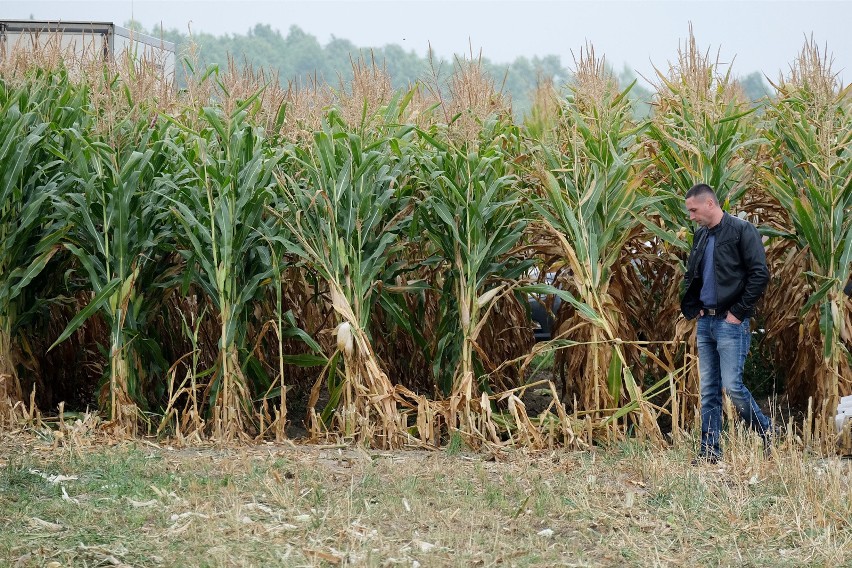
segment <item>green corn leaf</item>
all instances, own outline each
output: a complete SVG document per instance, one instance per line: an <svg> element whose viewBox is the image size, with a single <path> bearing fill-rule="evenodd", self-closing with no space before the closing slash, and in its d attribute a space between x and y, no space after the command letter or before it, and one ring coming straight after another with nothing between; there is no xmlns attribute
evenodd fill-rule
<svg viewBox="0 0 852 568"><path fill-rule="evenodd" d="M319 355L302 354L298 355L286 355L282 356L284 363L300 367L317 367L326 365L329 361L326 357Z"/></svg>
<svg viewBox="0 0 852 568"><path fill-rule="evenodd" d="M613 350L607 375L608 391L613 400L617 402L620 400L622 381L622 366L620 358L613 348Z"/></svg>
<svg viewBox="0 0 852 568"><path fill-rule="evenodd" d="M819 321L820 331L824 339L823 344L823 356L825 360L829 360L834 352L835 346L835 322L832 313L830 302L823 302L820 306L820 319Z"/></svg>
<svg viewBox="0 0 852 568"><path fill-rule="evenodd" d="M829 292L837 286L838 281L834 279L830 279L823 283L818 290L811 295L799 312L799 316L802 317L815 305L820 302L822 302Z"/></svg>
<svg viewBox="0 0 852 568"><path fill-rule="evenodd" d="M520 286L516 289L522 293L544 295L552 295L557 296L562 300L567 302L577 309L588 321L596 324L602 322L600 316L590 307L586 304L578 300L568 292L547 284L534 284L532 285Z"/></svg>
<svg viewBox="0 0 852 568"><path fill-rule="evenodd" d="M71 320L59 337L48 349L49 351L69 337L104 305L108 302L110 298L118 289L122 283L121 279L116 278L106 284L97 295L95 295L88 305L76 315Z"/></svg>

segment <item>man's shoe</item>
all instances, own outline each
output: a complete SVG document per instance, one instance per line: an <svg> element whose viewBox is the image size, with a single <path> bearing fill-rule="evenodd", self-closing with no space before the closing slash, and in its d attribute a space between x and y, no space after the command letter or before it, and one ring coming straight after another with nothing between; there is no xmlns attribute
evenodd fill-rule
<svg viewBox="0 0 852 568"><path fill-rule="evenodd" d="M691 466L713 465L717 464L721 460L718 456L710 454L712 455L700 455L695 458L691 461Z"/></svg>
<svg viewBox="0 0 852 568"><path fill-rule="evenodd" d="M782 428L773 425L770 429L763 437L763 447L764 457L768 458L772 458L772 448L783 441L785 436L785 432Z"/></svg>

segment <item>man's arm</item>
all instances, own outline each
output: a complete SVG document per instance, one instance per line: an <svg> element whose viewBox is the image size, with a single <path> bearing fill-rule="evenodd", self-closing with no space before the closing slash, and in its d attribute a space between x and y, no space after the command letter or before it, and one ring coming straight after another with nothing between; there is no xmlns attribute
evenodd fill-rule
<svg viewBox="0 0 852 568"><path fill-rule="evenodd" d="M745 288L738 302L729 309L730 313L741 321L750 314L763 293L769 281L769 274L766 263L765 252L760 234L752 224L748 223L743 229L740 240L740 250L743 262L747 271Z"/></svg>
<svg viewBox="0 0 852 568"><path fill-rule="evenodd" d="M703 228L699 228L694 235L693 242L686 264L686 272L683 280L681 284L681 312L688 321L702 314L700 308L700 303L696 292L690 293L691 286L695 279L696 275L697 256L702 249L706 244L707 230Z"/></svg>

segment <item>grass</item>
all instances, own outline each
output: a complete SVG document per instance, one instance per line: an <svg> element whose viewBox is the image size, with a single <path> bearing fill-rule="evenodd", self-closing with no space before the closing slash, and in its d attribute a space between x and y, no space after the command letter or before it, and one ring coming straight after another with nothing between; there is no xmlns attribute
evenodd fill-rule
<svg viewBox="0 0 852 568"><path fill-rule="evenodd" d="M176 448L144 442L58 447L43 438L25 439L19 434L3 439L0 472L0 564L22 566L380 566L510 565L514 566L667 565L838 566L848 562L852 536L852 461L814 458L798 449L782 448L773 460L762 460L757 442L739 434L728 442L726 466L690 467L690 443L661 450L634 441L588 452L559 451L536 453L512 450L494 454L406 451L379 453L356 449L264 444L238 448Z"/></svg>

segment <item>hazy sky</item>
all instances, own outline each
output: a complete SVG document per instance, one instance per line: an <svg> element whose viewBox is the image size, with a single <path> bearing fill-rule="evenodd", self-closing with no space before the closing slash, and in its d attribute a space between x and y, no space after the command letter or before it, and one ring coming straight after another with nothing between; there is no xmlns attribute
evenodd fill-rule
<svg viewBox="0 0 852 568"><path fill-rule="evenodd" d="M595 2L574 0L455 1L431 0L281 0L277 1L143 0L80 1L64 0L0 0L0 18L99 21L110 21L120 25L133 18L149 29L159 24L186 32L189 23L193 30L217 34L244 33L257 23L266 23L285 34L295 24L325 44L332 36L351 40L356 46L376 47L394 43L425 56L429 43L442 58L473 50L496 62L509 62L520 56L559 54L565 67L573 67L573 57L587 41L619 71L625 65L649 77L653 74L652 64L663 70L676 58L679 45L687 39L690 21L700 48L728 63L735 58L733 72L742 75L760 70L774 80L781 71L786 73L809 36L834 56L834 68L846 82L852 77L852 1L797 0L729 1L708 0L676 1L603 0Z"/></svg>

